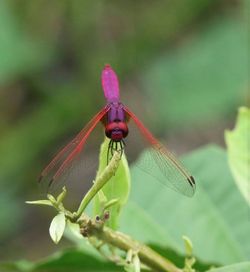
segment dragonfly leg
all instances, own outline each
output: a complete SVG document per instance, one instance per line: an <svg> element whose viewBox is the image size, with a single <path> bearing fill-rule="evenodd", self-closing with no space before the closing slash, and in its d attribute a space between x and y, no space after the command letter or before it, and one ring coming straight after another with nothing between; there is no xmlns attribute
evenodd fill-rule
<svg viewBox="0 0 250 272"><path fill-rule="evenodd" d="M120 151L119 149L120 153L120 160L122 157L124 149L123 140L122 140L119 142L120 146Z"/></svg>
<svg viewBox="0 0 250 272"><path fill-rule="evenodd" d="M112 157L113 157L114 151L114 141L112 141L111 144L111 149L110 147Z"/></svg>
<svg viewBox="0 0 250 272"><path fill-rule="evenodd" d="M123 150L126 145L125 141L123 139L121 140L123 148Z"/></svg>
<svg viewBox="0 0 250 272"><path fill-rule="evenodd" d="M112 141L111 139L108 146L107 155L107 166L108 164L110 159L110 155L112 147Z"/></svg>
<svg viewBox="0 0 250 272"><path fill-rule="evenodd" d="M125 143L123 139L120 141L114 141L110 140L108 147L107 162L108 163L111 158L112 158L114 154L114 151L118 151L120 154L120 159L122 156L124 151ZM110 154L111 156L111 157L110 159Z"/></svg>

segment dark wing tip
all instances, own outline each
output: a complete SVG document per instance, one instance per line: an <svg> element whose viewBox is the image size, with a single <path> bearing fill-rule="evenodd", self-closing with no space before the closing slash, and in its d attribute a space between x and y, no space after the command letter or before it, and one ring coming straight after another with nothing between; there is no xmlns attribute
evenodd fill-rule
<svg viewBox="0 0 250 272"><path fill-rule="evenodd" d="M196 185L195 180L193 176L189 176L187 179L188 182L192 189L188 191L188 192L187 196L190 197L192 197L194 194L196 190Z"/></svg>
<svg viewBox="0 0 250 272"><path fill-rule="evenodd" d="M191 176L187 178L187 179L189 183L192 187L195 187L195 183L196 185L195 180L193 176Z"/></svg>
<svg viewBox="0 0 250 272"><path fill-rule="evenodd" d="M46 176L46 175L41 174L38 178L38 180L37 180L39 184L42 184L44 179ZM53 183L54 183L55 179L53 176L48 182L48 183L46 181L47 186L48 185L48 190L50 188Z"/></svg>
<svg viewBox="0 0 250 272"><path fill-rule="evenodd" d="M52 185L53 184L55 179L53 178L55 177L51 178L48 185L48 189L50 189Z"/></svg>

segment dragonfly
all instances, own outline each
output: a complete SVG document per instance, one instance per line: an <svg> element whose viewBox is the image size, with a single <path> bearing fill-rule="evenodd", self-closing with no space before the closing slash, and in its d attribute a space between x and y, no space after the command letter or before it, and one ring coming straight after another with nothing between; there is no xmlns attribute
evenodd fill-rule
<svg viewBox="0 0 250 272"><path fill-rule="evenodd" d="M49 183L50 185L58 180L65 172L70 171L71 166L83 151L90 135L99 123L103 124L106 137L109 139L109 143L107 153L107 160L112 157L115 151L120 151L121 157L126 147L125 143L126 139L132 132L129 131L129 124L132 120L142 136L147 143L149 148L144 160L137 165L151 175L154 171L153 168L156 168L159 173L156 178L165 185L189 197L193 196L196 186L194 177L190 175L178 159L161 143L153 135L143 124L135 114L126 106L120 100L119 81L115 72L108 63L102 71L101 78L102 87L107 103L67 145L60 151L44 169L40 176L39 181L43 181L46 177L51 176Z"/></svg>

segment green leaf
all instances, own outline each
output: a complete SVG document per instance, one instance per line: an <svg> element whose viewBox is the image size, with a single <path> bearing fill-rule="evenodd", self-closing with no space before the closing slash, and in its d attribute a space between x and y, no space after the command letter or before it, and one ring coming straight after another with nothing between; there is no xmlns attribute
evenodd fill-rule
<svg viewBox="0 0 250 272"><path fill-rule="evenodd" d="M226 152L222 149L216 146L209 146L198 150L186 156L184 160L187 167L197 180L197 191L193 198L187 198L163 186L152 177L145 172L136 167L132 167L132 179L133 183L129 205L124 210L121 222L122 231L126 232L136 239L146 242L157 244L161 246L171 248L184 255L185 253L181 237L185 235L189 237L193 244L193 254L201 260L208 262L226 265L235 262L239 262L248 260L250 253L250 241L249 234L250 224L247 204L238 190L237 190L227 162Z"/></svg>
<svg viewBox="0 0 250 272"><path fill-rule="evenodd" d="M243 262L241 263L234 264L227 266L218 268L214 268L210 270L207 271L212 272L249 272L250 270L250 262Z"/></svg>
<svg viewBox="0 0 250 272"><path fill-rule="evenodd" d="M27 201L24 203L35 205L44 205L53 206L50 200L37 200L35 201Z"/></svg>
<svg viewBox="0 0 250 272"><path fill-rule="evenodd" d="M54 217L51 223L49 230L50 235L53 242L57 244L59 242L63 235L65 229L66 221L64 213L60 213Z"/></svg>
<svg viewBox="0 0 250 272"><path fill-rule="evenodd" d="M66 272L70 271L79 272L86 271L90 272L103 271L124 271L119 267L109 262L104 262L104 261L89 255L79 250L71 249L72 250L67 250L57 253L50 257L49 257L42 261L35 263L24 261L12 263L0 264L0 269L2 268L5 272L9 271L32 272Z"/></svg>
<svg viewBox="0 0 250 272"><path fill-rule="evenodd" d="M240 191L250 206L250 195L249 191L250 187L250 171L249 173L250 165L250 154L249 150L250 146L249 147L250 139L250 109L242 106L239 110L236 126L234 130L225 132L225 138L228 150L228 154L229 164L236 183Z"/></svg>
<svg viewBox="0 0 250 272"><path fill-rule="evenodd" d="M102 214L104 205L111 201L115 204L108 208L110 212L110 218L107 222L107 225L115 230L118 226L118 224L120 213L122 208L127 202L130 190L130 174L128 164L124 153L121 159L120 164L115 175L108 182L103 188L101 192L95 197L94 202L94 214L98 215ZM99 159L99 166L97 176L101 174L105 168L107 164L107 155L108 145L110 140L106 137L105 140L101 147ZM107 203L103 203L104 200Z"/></svg>

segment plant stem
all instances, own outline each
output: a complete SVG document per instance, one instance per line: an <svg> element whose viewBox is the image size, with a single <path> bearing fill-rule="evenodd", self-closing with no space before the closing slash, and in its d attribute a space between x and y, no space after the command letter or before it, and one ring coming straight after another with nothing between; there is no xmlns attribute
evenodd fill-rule
<svg viewBox="0 0 250 272"><path fill-rule="evenodd" d="M98 192L109 180L115 173L119 165L120 159L120 153L116 151L113 156L111 160L103 172L97 179L94 183L93 185L84 197L80 204L78 209L74 217L75 219L76 220L81 217L85 209L90 202Z"/></svg>
<svg viewBox="0 0 250 272"><path fill-rule="evenodd" d="M136 251L142 263L143 263L155 271L160 272L182 272L182 270L174 265L173 263L166 259L156 252L147 246L133 239L129 236L120 232L111 229L107 227L100 227L100 225L90 219L86 220L86 216L80 227L85 230L85 235L87 227L87 233L88 237L96 237L101 241L108 244L120 249L126 252L132 249L132 250Z"/></svg>
<svg viewBox="0 0 250 272"><path fill-rule="evenodd" d="M71 213L65 209L60 201L59 201L59 205L54 205L57 209L64 212L68 219L79 224L81 231L82 235L89 238L89 239L94 238L98 239L101 243L110 245L115 247L126 252L130 250L136 252L141 262L148 267L154 271L161 272L180 272L184 271L177 267L171 262L147 246L133 239L129 236L120 232L112 230L112 229L104 226L104 222L100 222L90 219L84 212L87 206L90 202L95 196L110 179L116 172L120 162L120 152L115 152L111 160L100 176L97 177L96 181L94 181L93 185L84 197L80 204L78 209L76 213ZM112 200L108 205L112 205L116 200ZM61 193L59 200L61 200ZM64 198L65 191L63 195Z"/></svg>

